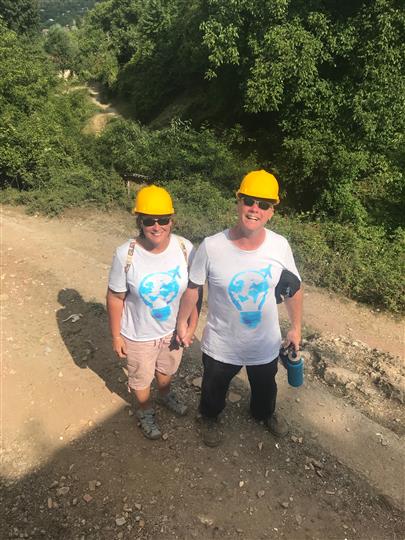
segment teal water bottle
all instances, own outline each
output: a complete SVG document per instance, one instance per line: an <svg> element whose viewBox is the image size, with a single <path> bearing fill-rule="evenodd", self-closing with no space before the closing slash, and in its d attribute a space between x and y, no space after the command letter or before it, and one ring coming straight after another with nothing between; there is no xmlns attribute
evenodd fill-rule
<svg viewBox="0 0 405 540"><path fill-rule="evenodd" d="M303 384L304 372L304 363L303 358L298 356L296 352L293 349L288 352L287 361L286 359L287 371L288 383L294 387L298 387Z"/></svg>

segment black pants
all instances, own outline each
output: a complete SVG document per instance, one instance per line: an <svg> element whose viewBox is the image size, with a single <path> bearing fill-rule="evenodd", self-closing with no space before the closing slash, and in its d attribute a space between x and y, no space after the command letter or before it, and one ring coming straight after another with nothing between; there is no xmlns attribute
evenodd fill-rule
<svg viewBox="0 0 405 540"><path fill-rule="evenodd" d="M200 402L200 411L203 416L210 418L216 418L225 406L226 395L232 378L239 372L242 366L228 364L218 361L203 353L202 359L204 368L202 384L202 390ZM262 365L246 366L249 381L251 390L250 409L252 416L258 420L264 420L270 417L274 413L276 401L277 389L275 378L278 368L278 362L276 360Z"/></svg>

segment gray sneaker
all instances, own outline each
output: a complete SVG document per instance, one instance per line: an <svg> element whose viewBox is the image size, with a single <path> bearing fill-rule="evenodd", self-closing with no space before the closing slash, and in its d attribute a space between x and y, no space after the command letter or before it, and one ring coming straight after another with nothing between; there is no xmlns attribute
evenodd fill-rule
<svg viewBox="0 0 405 540"><path fill-rule="evenodd" d="M217 419L213 418L201 417L200 421L201 425L201 431L202 439L205 445L211 447L216 447L220 445L222 441L222 436Z"/></svg>
<svg viewBox="0 0 405 540"><path fill-rule="evenodd" d="M152 408L145 410L138 409L136 413L137 417L140 422L140 426L143 433L146 438L154 440L161 438L161 432L159 428L155 422L155 413Z"/></svg>
<svg viewBox="0 0 405 540"><path fill-rule="evenodd" d="M165 395L159 394L157 398L157 402L168 409L172 412L179 416L183 416L186 415L188 409L186 405L178 399L174 393L171 392Z"/></svg>
<svg viewBox="0 0 405 540"><path fill-rule="evenodd" d="M282 415L274 413L267 421L267 426L269 430L274 436L282 438L289 434L289 427L287 422Z"/></svg>

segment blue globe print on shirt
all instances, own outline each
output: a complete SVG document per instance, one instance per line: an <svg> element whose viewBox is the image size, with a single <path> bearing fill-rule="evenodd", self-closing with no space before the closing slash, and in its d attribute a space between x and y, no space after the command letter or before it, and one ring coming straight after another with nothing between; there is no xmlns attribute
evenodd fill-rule
<svg viewBox="0 0 405 540"><path fill-rule="evenodd" d="M267 296L270 286L267 278L271 278L271 264L268 267L260 270L248 270L235 274L228 286L228 293L232 302L240 313L240 319L241 323L250 328L254 329L260 324L262 315L261 312Z"/></svg>
<svg viewBox="0 0 405 540"><path fill-rule="evenodd" d="M180 288L178 281L180 278L179 265L175 269L164 272L159 272L148 274L141 282L139 288L139 293L144 303L151 308L151 313L154 318L159 321L165 321L171 316L171 309L170 304L178 295Z"/></svg>

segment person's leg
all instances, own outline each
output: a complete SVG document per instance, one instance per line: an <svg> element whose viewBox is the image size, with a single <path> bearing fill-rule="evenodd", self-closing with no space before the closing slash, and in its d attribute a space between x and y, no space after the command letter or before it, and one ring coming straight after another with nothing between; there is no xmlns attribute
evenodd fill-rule
<svg viewBox="0 0 405 540"><path fill-rule="evenodd" d="M222 434L220 431L217 420L218 416L225 406L226 395L232 378L240 371L241 366L237 366L220 362L203 353L203 364L204 368L202 384L202 389L199 409L202 416L201 420L202 432L202 439L205 444L210 447L216 447L222 442Z"/></svg>
<svg viewBox="0 0 405 540"><path fill-rule="evenodd" d="M172 377L172 375L168 375L160 372L156 370L155 372L155 376L158 389L159 393L163 396L169 394Z"/></svg>
<svg viewBox="0 0 405 540"><path fill-rule="evenodd" d="M177 343L173 336L167 336L161 339L159 344L160 350L156 362L155 376L159 392L157 400L159 404L164 406L179 416L184 416L187 412L187 407L185 403L182 403L171 389L171 382L173 377L177 371L181 361L183 350Z"/></svg>
<svg viewBox="0 0 405 540"><path fill-rule="evenodd" d="M199 409L203 417L216 419L219 414L221 413L225 406L226 395L232 378L240 371L241 366L224 363L216 360L204 353L202 357L204 370L203 374L200 403Z"/></svg>
<svg viewBox="0 0 405 540"><path fill-rule="evenodd" d="M275 410L277 391L277 386L275 378L278 368L278 363L276 359L275 361L260 365L247 366L247 373L251 389L250 410L253 417L258 420L265 420L273 415Z"/></svg>
<svg viewBox="0 0 405 540"><path fill-rule="evenodd" d="M157 402L165 407L178 416L182 416L186 415L188 408L186 404L180 400L170 387L172 376L165 375L157 371L156 370L155 375L159 390L159 394L157 398Z"/></svg>
<svg viewBox="0 0 405 540"><path fill-rule="evenodd" d="M277 386L275 378L277 373L278 367L277 358L271 362L266 364L255 366L248 366L247 370L251 391L250 409L253 417L258 420L263 420L272 434L279 437L283 437L287 435L289 431L288 425L284 418L279 414L275 413L277 392Z"/></svg>
<svg viewBox="0 0 405 540"><path fill-rule="evenodd" d="M138 406L136 413L138 419L143 433L148 439L157 439L161 437L161 433L159 428L155 422L155 413L150 401L150 389L153 378L158 349L156 341L136 342L126 339L127 351L128 387L131 393L135 396Z"/></svg>
<svg viewBox="0 0 405 540"><path fill-rule="evenodd" d="M155 341L144 341L146 342L132 341L125 338L127 353L128 387L131 392L135 397L138 405L140 409L145 410L151 408L150 396L151 384L154 374L156 359L159 351Z"/></svg>
<svg viewBox="0 0 405 540"><path fill-rule="evenodd" d="M133 394L140 409L145 410L150 409L151 407L150 396L151 387L150 386L146 387L148 388L138 389L131 388L131 393Z"/></svg>

